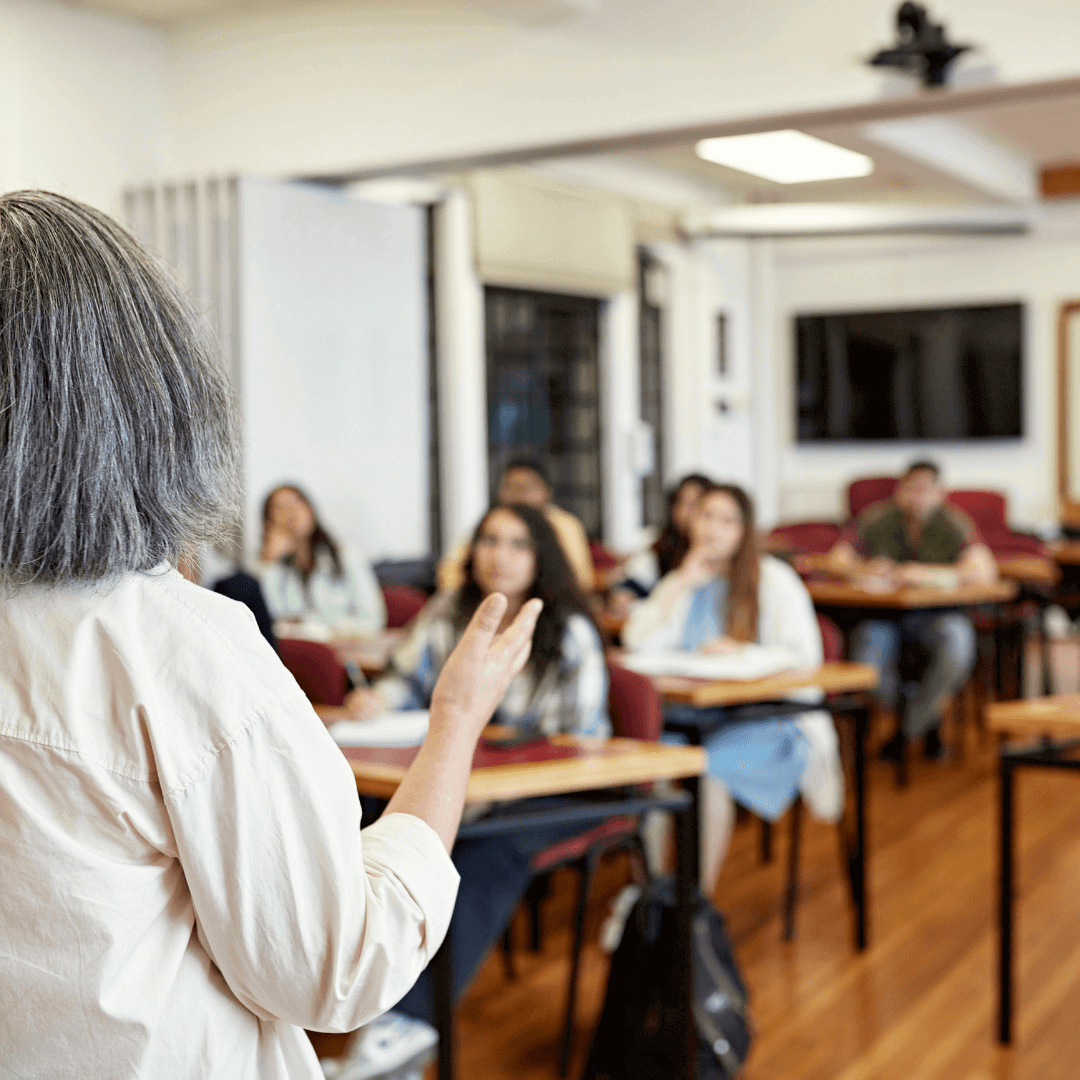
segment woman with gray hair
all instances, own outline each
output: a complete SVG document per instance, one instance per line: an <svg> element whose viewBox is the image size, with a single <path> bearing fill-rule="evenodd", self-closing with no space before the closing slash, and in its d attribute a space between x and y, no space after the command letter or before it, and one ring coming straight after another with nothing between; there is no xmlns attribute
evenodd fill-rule
<svg viewBox="0 0 1080 1080"><path fill-rule="evenodd" d="M429 737L381 819L362 833L355 786L348 764L243 607L185 581L173 568L181 553L218 536L234 513L237 485L236 424L224 375L192 310L168 277L124 230L100 213L58 195L24 191L0 196L0 655L0 1039L4 1074L21 1078L277 1080L321 1075L303 1028L351 1031L393 1005L416 979L446 934L458 881L448 853L458 826L476 738L527 655L539 604L528 605L501 634L506 598L494 595L481 606L434 692Z"/></svg>

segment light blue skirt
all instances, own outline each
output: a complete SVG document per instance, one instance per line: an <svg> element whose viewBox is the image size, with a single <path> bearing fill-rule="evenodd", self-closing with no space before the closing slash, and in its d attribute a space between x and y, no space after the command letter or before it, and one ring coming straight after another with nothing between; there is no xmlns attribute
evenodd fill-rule
<svg viewBox="0 0 1080 1080"><path fill-rule="evenodd" d="M794 718L786 717L724 724L709 734L702 743L708 758L707 774L726 785L735 800L763 818L772 821L781 816L795 799L810 756L810 745L798 729ZM665 706L664 717L673 721L688 722L707 727L721 719L724 711L681 705ZM670 743L684 743L688 740L681 734L665 732L660 740Z"/></svg>

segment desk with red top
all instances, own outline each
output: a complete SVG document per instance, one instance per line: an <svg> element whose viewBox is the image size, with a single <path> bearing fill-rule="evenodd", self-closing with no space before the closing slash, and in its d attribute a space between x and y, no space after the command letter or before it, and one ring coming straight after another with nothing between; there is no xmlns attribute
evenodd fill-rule
<svg viewBox="0 0 1080 1080"><path fill-rule="evenodd" d="M482 743L476 751L466 797L466 803L511 803L460 827L460 838L499 835L557 824L580 824L583 829L613 816L665 809L676 812L676 892L682 949L672 960L685 977L686 1068L680 1076L696 1077L696 1032L691 1009L690 939L692 907L699 882L698 779L705 766L704 752L698 747L666 745L619 738L607 740L560 736L510 749L491 748ZM343 752L352 767L359 793L387 799L393 794L419 749L392 747L344 747ZM439 1035L439 1078L445 1080L454 1077L452 967L448 937L432 961L435 1019ZM686 789L665 795L643 792L634 786L661 780L683 780ZM529 798L560 795L572 796L559 805L530 809ZM334 710L320 709L325 722L333 722Z"/></svg>

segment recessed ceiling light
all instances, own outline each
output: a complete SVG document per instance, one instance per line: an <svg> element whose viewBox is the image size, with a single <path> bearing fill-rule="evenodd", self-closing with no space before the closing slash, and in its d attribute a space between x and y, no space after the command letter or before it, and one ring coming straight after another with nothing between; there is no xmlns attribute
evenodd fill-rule
<svg viewBox="0 0 1080 1080"><path fill-rule="evenodd" d="M696 154L703 159L783 184L868 176L874 169L874 161L869 157L795 130L781 130L736 136L703 139L696 144Z"/></svg>

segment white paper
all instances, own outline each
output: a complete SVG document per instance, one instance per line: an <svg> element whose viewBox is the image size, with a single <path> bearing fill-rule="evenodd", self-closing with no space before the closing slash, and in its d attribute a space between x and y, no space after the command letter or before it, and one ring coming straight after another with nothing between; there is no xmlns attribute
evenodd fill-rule
<svg viewBox="0 0 1080 1080"><path fill-rule="evenodd" d="M671 650L624 655L619 661L625 668L646 675L666 675L718 680L754 680L792 668L791 655L784 650L750 644L735 654L707 655L695 652Z"/></svg>
<svg viewBox="0 0 1080 1080"><path fill-rule="evenodd" d="M368 720L340 720L329 727L330 733L339 746L418 746L423 742L428 730L429 714L427 710L385 712Z"/></svg>

